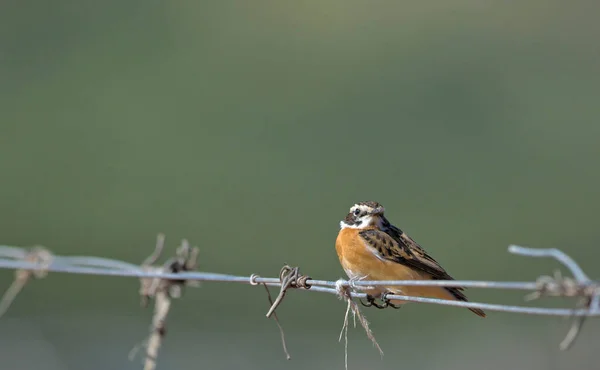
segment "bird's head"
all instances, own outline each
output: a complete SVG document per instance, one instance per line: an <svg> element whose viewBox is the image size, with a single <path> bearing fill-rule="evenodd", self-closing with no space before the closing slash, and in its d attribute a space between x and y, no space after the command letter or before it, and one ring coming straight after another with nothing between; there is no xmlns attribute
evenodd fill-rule
<svg viewBox="0 0 600 370"><path fill-rule="evenodd" d="M386 222L384 215L385 208L380 204L374 201L358 202L351 207L349 212L345 218L340 223L340 228L365 228L371 226L378 226Z"/></svg>

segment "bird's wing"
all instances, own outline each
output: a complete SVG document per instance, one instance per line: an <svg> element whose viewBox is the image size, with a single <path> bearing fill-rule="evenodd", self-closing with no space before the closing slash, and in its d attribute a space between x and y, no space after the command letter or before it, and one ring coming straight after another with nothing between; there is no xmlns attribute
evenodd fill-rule
<svg viewBox="0 0 600 370"><path fill-rule="evenodd" d="M374 249L383 259L408 266L416 270L422 271L430 275L434 280L452 280L453 278L441 267L439 263L426 253L414 240L397 228L392 226L387 232L376 229L369 229L358 232L366 244Z"/></svg>
<svg viewBox="0 0 600 370"><path fill-rule="evenodd" d="M433 280L454 280L449 274L410 237L394 226L391 225L386 231L371 229L360 231L359 234L366 244L376 252L380 258L408 266L416 270L422 271L430 275ZM461 287L445 287L457 300L464 301L468 301ZM483 310L473 308L468 309L482 317L486 316Z"/></svg>

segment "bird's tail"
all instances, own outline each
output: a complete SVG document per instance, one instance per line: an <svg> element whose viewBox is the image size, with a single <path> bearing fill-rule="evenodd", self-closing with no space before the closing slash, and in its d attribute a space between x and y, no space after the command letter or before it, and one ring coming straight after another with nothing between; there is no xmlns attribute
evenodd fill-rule
<svg viewBox="0 0 600 370"><path fill-rule="evenodd" d="M468 300L463 292L462 293L463 288L449 287L444 288L457 300L460 301L468 302ZM486 317L486 315L484 311L480 309L474 308L469 308L469 310L481 317Z"/></svg>
<svg viewBox="0 0 600 370"><path fill-rule="evenodd" d="M475 308L469 308L469 310L481 317L486 317L486 313L483 310Z"/></svg>

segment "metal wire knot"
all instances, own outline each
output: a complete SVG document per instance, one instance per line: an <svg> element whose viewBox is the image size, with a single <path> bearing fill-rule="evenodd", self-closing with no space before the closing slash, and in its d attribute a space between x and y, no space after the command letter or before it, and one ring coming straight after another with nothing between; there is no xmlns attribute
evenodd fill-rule
<svg viewBox="0 0 600 370"><path fill-rule="evenodd" d="M287 289L292 288L297 288L310 289L310 285L306 282L311 278L308 276L300 275L299 271L299 267L292 267L286 264L282 268L279 275L280 280L281 284L280 292L267 313L265 317L270 317L281 302L285 296Z"/></svg>

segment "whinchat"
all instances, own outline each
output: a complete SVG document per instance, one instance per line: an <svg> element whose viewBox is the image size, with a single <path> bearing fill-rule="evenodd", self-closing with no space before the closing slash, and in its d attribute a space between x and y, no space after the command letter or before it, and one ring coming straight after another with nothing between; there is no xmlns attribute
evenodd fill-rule
<svg viewBox="0 0 600 370"><path fill-rule="evenodd" d="M350 279L383 280L454 280L432 257L411 238L400 229L391 224L384 215L385 208L380 204L373 201L355 203L347 215L340 223L340 230L336 240L336 249L341 265ZM395 306L406 301L386 300L386 294L394 294L445 299L463 301L468 301L461 287L405 286L370 286L363 289L368 296L369 303L381 308L388 305ZM482 317L487 316L481 309L469 308L473 312ZM382 307L373 301L376 297L382 299L386 304Z"/></svg>

